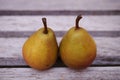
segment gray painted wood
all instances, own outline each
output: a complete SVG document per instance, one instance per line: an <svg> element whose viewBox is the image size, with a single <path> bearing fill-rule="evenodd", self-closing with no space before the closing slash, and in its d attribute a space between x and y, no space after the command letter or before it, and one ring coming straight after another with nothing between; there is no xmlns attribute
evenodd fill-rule
<svg viewBox="0 0 120 80"><path fill-rule="evenodd" d="M43 71L39 71L29 68L0 68L0 79L3 80L81 80L79 79L84 80L120 80L120 67L88 67L87 69L81 70L74 70L67 68L52 68L48 70Z"/></svg>
<svg viewBox="0 0 120 80"><path fill-rule="evenodd" d="M36 1L32 0L10 0L12 1L6 0L0 0L0 10L120 10L120 4L119 6L120 0L114 0L116 1L110 0L63 0L65 1L53 0L52 1L46 0L43 1L39 0Z"/></svg>
<svg viewBox="0 0 120 80"><path fill-rule="evenodd" d="M120 65L120 53L119 55L120 49L120 44L119 46L120 41L120 37L106 37L108 38L104 37L94 37L95 40L97 44L97 55L96 59L93 63L93 65L107 65L105 66L110 65ZM26 38L0 38L0 64L2 66L26 66L26 65L22 57L22 48L24 41L25 43ZM61 40L61 37L59 37L57 38L58 44ZM60 66L62 65L60 61L59 63L61 64ZM57 63L56 67L58 65Z"/></svg>
<svg viewBox="0 0 120 80"><path fill-rule="evenodd" d="M66 31L71 28L71 27L75 25L75 20L76 16L0 16L0 31L35 31L42 27L43 25L41 19L42 17L46 17L47 18L48 26L49 27L53 29L55 31ZM83 17L80 22L79 24L86 29L92 31L92 30L95 31L120 31L120 16L84 16L83 14Z"/></svg>

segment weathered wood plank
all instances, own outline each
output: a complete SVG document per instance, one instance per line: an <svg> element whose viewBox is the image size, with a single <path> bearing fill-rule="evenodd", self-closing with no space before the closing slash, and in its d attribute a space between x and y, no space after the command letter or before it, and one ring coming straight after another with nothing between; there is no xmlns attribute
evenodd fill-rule
<svg viewBox="0 0 120 80"><path fill-rule="evenodd" d="M41 21L41 19L42 17L46 17L47 18L48 26L50 26L50 28L51 28L55 31L64 31L62 30L66 31L70 28L75 25L75 20L76 16L4 16L0 16L0 31L35 31L42 27L43 25ZM84 27L86 29L92 31L92 30L95 31L120 31L120 16L84 16L83 14L83 17L80 22L80 25Z"/></svg>
<svg viewBox="0 0 120 80"><path fill-rule="evenodd" d="M54 68L47 70L43 71L39 71L29 68L0 68L0 79L3 80L22 80L20 79L25 80L39 80L37 79L42 80L120 80L120 67L88 67L87 69L81 70L74 70L67 68Z"/></svg>
<svg viewBox="0 0 120 80"><path fill-rule="evenodd" d="M120 57L119 59L120 56L97 56L95 60L94 61L90 66L120 66ZM5 58L1 57L3 58L0 57L0 68L4 68L17 67L29 67L24 60L23 57L18 57L20 58L16 57L12 57L8 58L10 57ZM54 67L66 67L66 66L59 57L56 62L53 66Z"/></svg>
<svg viewBox="0 0 120 80"><path fill-rule="evenodd" d="M92 65L120 65L120 53L119 55L120 49L120 44L119 46L120 41L120 37L113 37L115 38L107 37L109 38L103 37L94 37L95 40L97 44L97 57L95 61L94 61ZM26 65L22 57L22 48L23 44L26 39L27 38L0 38L0 66L26 66ZM57 39L58 43L59 43L61 39L59 36ZM61 60L59 63L61 64ZM58 65L57 63L56 67Z"/></svg>
<svg viewBox="0 0 120 80"><path fill-rule="evenodd" d="M0 38L0 53L4 53L5 54L0 54L1 57L19 57L22 55L18 53L21 53L21 49L23 45L23 44L27 38ZM101 55L105 56L106 55L110 55L114 54L114 57L116 54L120 55L119 53L120 49L120 44L119 46L120 41L120 37L110 38L112 37L105 38L107 37L94 37L95 41L96 41L98 50L98 54ZM59 37L57 38L58 44L61 40L61 37Z"/></svg>
<svg viewBox="0 0 120 80"><path fill-rule="evenodd" d="M89 0L91 1L87 0L63 0L65 1L52 0L50 3L49 0L40 1L40 0L35 1L33 0L14 0L8 1L10 0L0 0L0 10L120 10L120 4L119 6L120 0L114 0L116 1L110 0ZM98 5L95 5L96 4Z"/></svg>
<svg viewBox="0 0 120 80"><path fill-rule="evenodd" d="M17 58L19 57L14 58L16 57L8 58L10 57L6 58L3 57L2 59L0 56L0 68L14 68L12 67L16 68L15 67L19 68L24 67L24 68L27 67L28 68L29 67L26 63L22 57ZM53 66L54 67L65 67L65 66L59 57L58 58L56 62ZM115 65L119 65L117 64L111 64L113 65L109 64L108 65L114 66ZM97 66L96 64L95 66ZM102 64L101 66L103 66Z"/></svg>

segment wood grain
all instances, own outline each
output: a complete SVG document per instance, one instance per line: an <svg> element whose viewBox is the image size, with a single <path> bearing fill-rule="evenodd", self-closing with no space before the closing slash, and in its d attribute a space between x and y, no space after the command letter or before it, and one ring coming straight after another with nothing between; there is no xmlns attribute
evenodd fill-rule
<svg viewBox="0 0 120 80"><path fill-rule="evenodd" d="M120 10L120 4L119 6L120 0L114 0L116 1L110 0L89 0L91 1L87 0L66 0L62 1L56 0L52 0L50 3L49 0L43 0L45 1L37 0L38 1L30 0L10 0L12 1L6 0L0 0L0 10ZM96 4L98 5L95 5Z"/></svg>
<svg viewBox="0 0 120 80"><path fill-rule="evenodd" d="M113 37L115 38L107 37L109 38L103 37L94 37L95 40L97 44L97 55L96 59L93 63L93 65L120 65L120 53L119 55L120 49L120 44L119 46L120 41L120 37ZM24 41L25 43L26 38L0 38L0 45L1 43L0 48L0 66L26 66L26 65L22 57L22 48ZM57 38L58 44L61 40L61 38L59 37ZM60 66L62 65L63 66L65 65L61 64L61 60L60 63L59 60L58 61L61 65L58 65L58 64L55 66Z"/></svg>
<svg viewBox="0 0 120 80"><path fill-rule="evenodd" d="M44 71L39 71L29 68L0 68L0 79L3 80L22 80L20 79L25 80L81 80L79 79L84 80L94 80L92 79L97 80L119 80L120 78L120 67L88 67L87 69L81 70L74 70L67 68L54 68Z"/></svg>
<svg viewBox="0 0 120 80"><path fill-rule="evenodd" d="M0 31L35 31L42 27L43 25L41 19L42 17L46 17L47 18L48 26L49 27L53 29L55 31L66 31L71 28L71 27L75 25L75 19L77 15L75 16L0 16ZM79 24L86 29L90 31L120 31L120 16L84 16L83 14L83 18L81 20Z"/></svg>

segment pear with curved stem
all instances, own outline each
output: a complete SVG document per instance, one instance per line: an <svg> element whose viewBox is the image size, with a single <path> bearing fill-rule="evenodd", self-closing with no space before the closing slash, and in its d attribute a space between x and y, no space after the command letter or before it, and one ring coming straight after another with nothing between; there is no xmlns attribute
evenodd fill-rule
<svg viewBox="0 0 120 80"><path fill-rule="evenodd" d="M96 48L97 50L96 45L94 39L92 37L86 30L79 26L79 20L83 17L80 15L78 15L76 19L75 26L73 27L69 30L68 31L64 36L60 43L60 48L59 46L60 51L60 54L61 58L65 65L66 65L71 68L78 69L86 68L87 67L92 63L96 56Z"/></svg>
<svg viewBox="0 0 120 80"><path fill-rule="evenodd" d="M56 62L58 50L58 47L55 35L52 29L51 29L47 27L47 23L46 18L42 18L42 23L43 21L44 28L42 28L32 34L26 41L23 46L22 50L23 54L23 58L24 58L27 64L33 68L40 70L44 70L49 68Z"/></svg>

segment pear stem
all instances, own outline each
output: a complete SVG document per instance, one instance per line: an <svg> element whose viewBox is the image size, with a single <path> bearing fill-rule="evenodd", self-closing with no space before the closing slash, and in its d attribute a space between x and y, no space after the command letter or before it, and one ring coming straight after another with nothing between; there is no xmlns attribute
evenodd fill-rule
<svg viewBox="0 0 120 80"><path fill-rule="evenodd" d="M77 30L78 29L81 28L79 26L79 22L82 17L81 15L78 15L76 19L76 25L75 25Z"/></svg>
<svg viewBox="0 0 120 80"><path fill-rule="evenodd" d="M46 34L48 33L47 26L47 22L46 18L42 18L43 26L44 24L44 29L43 33Z"/></svg>

